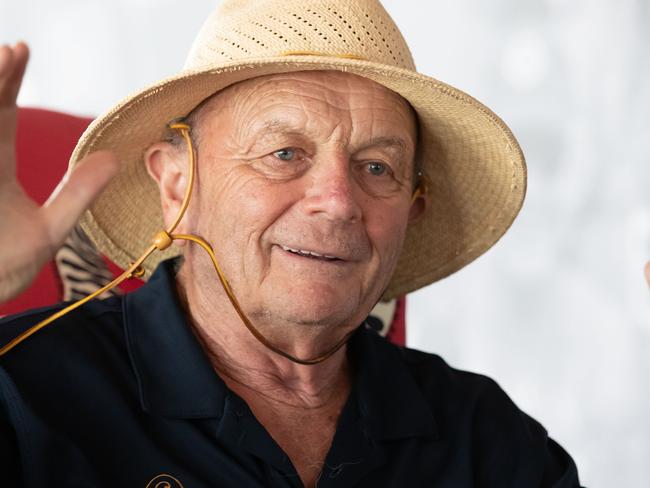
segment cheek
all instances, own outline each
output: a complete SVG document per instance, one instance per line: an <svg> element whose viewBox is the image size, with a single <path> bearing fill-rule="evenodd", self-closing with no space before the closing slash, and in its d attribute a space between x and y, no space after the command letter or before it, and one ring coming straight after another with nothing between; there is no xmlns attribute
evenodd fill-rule
<svg viewBox="0 0 650 488"><path fill-rule="evenodd" d="M239 167L219 175L214 173L203 179L200 186L199 227L222 241L221 248L229 247L229 244L257 247L265 231L282 216L295 200L293 185L272 183L244 167Z"/></svg>
<svg viewBox="0 0 650 488"><path fill-rule="evenodd" d="M394 266L401 251L406 231L408 214L406 210L400 209L392 209L392 211L377 211L373 213L373 217L366 217L366 226L369 237L378 256L382 268Z"/></svg>

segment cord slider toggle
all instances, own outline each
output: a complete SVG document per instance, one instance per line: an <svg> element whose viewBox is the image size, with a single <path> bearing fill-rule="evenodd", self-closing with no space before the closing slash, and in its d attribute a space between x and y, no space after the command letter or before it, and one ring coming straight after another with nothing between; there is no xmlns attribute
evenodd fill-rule
<svg viewBox="0 0 650 488"><path fill-rule="evenodd" d="M165 231L159 231L155 236L153 242L157 249L162 251L168 248L172 243L172 239L170 235Z"/></svg>

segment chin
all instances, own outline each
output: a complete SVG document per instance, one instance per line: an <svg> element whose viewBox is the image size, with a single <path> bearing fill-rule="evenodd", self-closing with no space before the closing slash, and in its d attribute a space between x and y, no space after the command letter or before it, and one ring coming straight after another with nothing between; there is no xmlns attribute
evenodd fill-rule
<svg viewBox="0 0 650 488"><path fill-rule="evenodd" d="M363 314L359 314L360 307L358 302L348 294L343 293L340 289L333 293L327 290L317 290L313 289L306 292L303 290L299 297L294 294L287 294L283 296L276 296L273 300L275 312L273 314L289 322L305 325L322 326L349 325L350 321ZM363 319L364 315L359 321Z"/></svg>

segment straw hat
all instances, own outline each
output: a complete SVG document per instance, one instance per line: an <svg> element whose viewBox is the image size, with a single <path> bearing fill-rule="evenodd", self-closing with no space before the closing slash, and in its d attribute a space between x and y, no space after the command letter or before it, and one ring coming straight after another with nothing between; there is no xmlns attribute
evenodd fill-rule
<svg viewBox="0 0 650 488"><path fill-rule="evenodd" d="M401 256L384 298L393 298L432 283L460 269L490 248L508 229L522 205L526 184L525 162L518 144L508 127L489 109L460 90L416 72L409 49L396 25L377 0L225 0L205 22L190 51L184 70L131 96L95 121L82 136L71 158L71 168L88 153L101 149L114 149L123 164L122 170L82 220L82 227L100 250L120 266L126 267L137 258L150 243L154 234L163 227L158 187L148 175L143 160L144 149L168 135L166 124L173 119L187 114L208 96L234 83L263 75L306 70L340 70L371 79L398 93L412 105L419 117L424 171L430 181L429 190L430 205L423 219L409 227ZM174 246L150 257L145 266L146 279L160 261L179 252Z"/></svg>

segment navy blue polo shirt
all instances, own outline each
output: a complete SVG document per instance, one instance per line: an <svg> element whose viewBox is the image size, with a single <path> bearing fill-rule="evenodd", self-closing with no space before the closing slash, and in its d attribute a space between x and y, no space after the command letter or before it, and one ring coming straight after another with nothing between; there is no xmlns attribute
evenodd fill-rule
<svg viewBox="0 0 650 488"><path fill-rule="evenodd" d="M0 479L2 486L55 487L153 487L165 480L171 488L232 487L299 487L303 485L292 463L239 396L229 390L212 367L190 327L176 296L172 264L164 262L146 285L130 295L91 302L39 332L0 359ZM518 409L496 383L486 377L453 369L437 356L394 346L363 326L349 341L348 352L353 372L352 391L338 421L337 429L317 487L579 487L576 468L570 456L549 437L543 427ZM58 306L11 317L0 322L0 344L6 344L10 339L62 307Z"/></svg>

